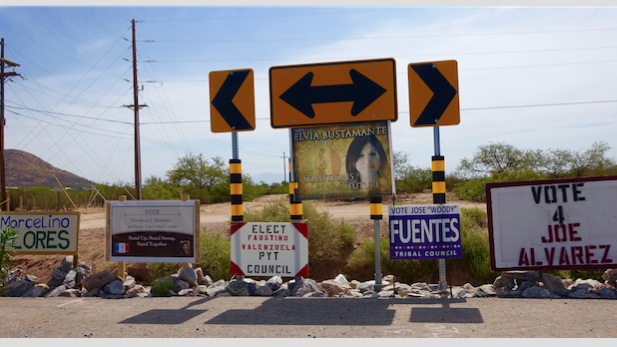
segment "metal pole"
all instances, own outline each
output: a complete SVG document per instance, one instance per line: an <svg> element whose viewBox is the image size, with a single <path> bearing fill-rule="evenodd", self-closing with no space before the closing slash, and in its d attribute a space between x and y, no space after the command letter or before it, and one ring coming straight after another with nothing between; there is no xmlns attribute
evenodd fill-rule
<svg viewBox="0 0 617 347"><path fill-rule="evenodd" d="M438 259L439 275L439 287L440 291L444 292L447 288L446 273L446 259ZM439 126L433 127L434 131L434 138L435 156L441 156L440 149L440 143ZM445 294L442 294L442 297L445 297Z"/></svg>
<svg viewBox="0 0 617 347"><path fill-rule="evenodd" d="M380 258L380 220L376 219L374 222L374 227L375 249L375 275L374 273L375 279L375 291L380 291L382 287L381 259Z"/></svg>
<svg viewBox="0 0 617 347"><path fill-rule="evenodd" d="M239 159L238 148L238 139L237 132L232 132L232 159Z"/></svg>
<svg viewBox="0 0 617 347"><path fill-rule="evenodd" d="M138 86L137 73L136 48L135 20L133 18L132 23L132 41L133 45L132 49L133 59L133 78L134 100L134 111L135 143L134 147L135 153L135 178L136 200L142 200L141 179L141 170L140 147L140 139L139 116Z"/></svg>
<svg viewBox="0 0 617 347"><path fill-rule="evenodd" d="M5 123L4 112L4 62L0 62L0 131L0 171L1 169L0 178L1 191L0 196L0 202L2 202L2 206L0 206L0 210L5 211L9 211L8 205L8 201L6 204L3 202L7 201L6 181L5 168L5 161L4 138L4 127ZM4 38L2 38L0 42L1 51L0 56L4 59Z"/></svg>

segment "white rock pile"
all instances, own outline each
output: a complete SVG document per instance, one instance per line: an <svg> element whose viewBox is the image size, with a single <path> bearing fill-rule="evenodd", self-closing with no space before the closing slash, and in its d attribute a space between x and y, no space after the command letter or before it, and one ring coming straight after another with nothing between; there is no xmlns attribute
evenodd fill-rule
<svg viewBox="0 0 617 347"><path fill-rule="evenodd" d="M177 273L165 276L155 281L152 286L138 285L133 277L126 275L124 281L117 274L117 269L113 271L105 270L91 275L91 267L81 262L73 269L73 256L67 256L51 274L52 279L46 283L40 283L35 276L28 275L22 276L22 269L11 271L8 284L4 287L4 296L15 297L97 297L109 299L184 296L224 296L315 297L368 298L440 298L444 297L461 298L486 297L513 298L570 298L617 299L617 269L609 269L603 274L604 283L591 279L581 280L564 279L545 273L518 271L507 271L495 279L494 283L475 287L468 283L462 286L453 286L444 291L439 290L439 285L420 282L409 284L396 282L393 275L384 276L381 288L376 288L374 280L362 282L356 280L348 281L342 274L333 279L317 282L309 278L292 279L286 282L278 275L266 280L254 280L250 278L214 281L199 268L195 269L188 266L179 269Z"/></svg>

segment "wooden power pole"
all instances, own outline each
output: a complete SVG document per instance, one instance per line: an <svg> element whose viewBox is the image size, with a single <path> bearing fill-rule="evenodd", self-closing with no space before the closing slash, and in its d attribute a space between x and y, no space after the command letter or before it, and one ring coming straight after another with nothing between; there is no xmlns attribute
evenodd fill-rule
<svg viewBox="0 0 617 347"><path fill-rule="evenodd" d="M18 76L20 75L15 72L5 72L5 66L12 67L17 67L21 65L4 59L4 37L0 41L0 183L1 187L0 198L0 210L5 211L9 210L8 196L6 190L6 171L5 173L6 166L5 162L4 129L5 125L4 108L4 87L5 77Z"/></svg>
<svg viewBox="0 0 617 347"><path fill-rule="evenodd" d="M136 200L142 200L141 177L141 164L140 141L139 111L138 90L137 68L136 49L135 21L133 18L132 23L132 43L133 65L133 78L134 100L134 108L135 146L135 178Z"/></svg>

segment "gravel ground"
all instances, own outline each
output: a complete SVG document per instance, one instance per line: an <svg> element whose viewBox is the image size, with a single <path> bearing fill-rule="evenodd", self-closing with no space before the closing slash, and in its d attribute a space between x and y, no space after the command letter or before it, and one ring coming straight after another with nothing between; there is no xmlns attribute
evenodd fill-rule
<svg viewBox="0 0 617 347"><path fill-rule="evenodd" d="M18 298L0 298L0 338L7 338L111 338L128 337L134 338L185 337L234 338L439 338L617 338L617 300L527 299L474 298L468 299L396 299L392 298L372 299L318 298L208 297L185 297L109 300L98 298L57 298L44 299Z"/></svg>

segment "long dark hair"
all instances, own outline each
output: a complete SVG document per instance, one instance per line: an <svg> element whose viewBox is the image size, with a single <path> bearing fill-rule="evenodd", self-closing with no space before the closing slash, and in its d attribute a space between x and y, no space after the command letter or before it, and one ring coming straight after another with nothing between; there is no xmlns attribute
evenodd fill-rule
<svg viewBox="0 0 617 347"><path fill-rule="evenodd" d="M358 172L355 168L355 162L359 159L361 151L367 143L371 143L375 148L379 154L381 163L379 169L379 175L381 175L388 166L386 153L381 143L373 134L368 134L370 135L355 137L349 146L346 157L346 169L348 174L353 174L353 178L349 178L349 183L356 183L360 182L360 177Z"/></svg>

